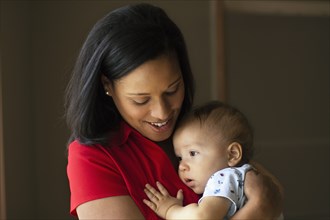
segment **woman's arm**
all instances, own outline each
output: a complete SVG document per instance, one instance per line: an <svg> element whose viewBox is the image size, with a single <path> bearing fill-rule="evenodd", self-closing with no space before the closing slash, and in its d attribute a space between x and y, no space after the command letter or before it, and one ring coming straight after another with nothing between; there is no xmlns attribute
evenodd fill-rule
<svg viewBox="0 0 330 220"><path fill-rule="evenodd" d="M110 197L95 200L87 202L82 204L77 207L77 212L79 219L137 219L144 219L142 214L130 196L116 196Z"/></svg>
<svg viewBox="0 0 330 220"><path fill-rule="evenodd" d="M252 165L257 169L254 171L250 171L246 174L246 178L244 186L244 190L246 195L248 199L247 203L231 218L232 220L237 219L276 219L281 214L283 207L283 188L277 179L267 170L259 164L253 161Z"/></svg>

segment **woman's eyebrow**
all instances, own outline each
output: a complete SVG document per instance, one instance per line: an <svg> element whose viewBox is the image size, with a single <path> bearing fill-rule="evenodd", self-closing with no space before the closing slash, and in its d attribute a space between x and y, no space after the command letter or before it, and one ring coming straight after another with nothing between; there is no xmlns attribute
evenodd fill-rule
<svg viewBox="0 0 330 220"><path fill-rule="evenodd" d="M150 95L148 94L150 93L127 93L127 95L140 96Z"/></svg>
<svg viewBox="0 0 330 220"><path fill-rule="evenodd" d="M149 95L149 93L127 93L127 95L142 96ZM174 85L180 81L182 77L180 75L175 81L171 83L168 87L169 88Z"/></svg>

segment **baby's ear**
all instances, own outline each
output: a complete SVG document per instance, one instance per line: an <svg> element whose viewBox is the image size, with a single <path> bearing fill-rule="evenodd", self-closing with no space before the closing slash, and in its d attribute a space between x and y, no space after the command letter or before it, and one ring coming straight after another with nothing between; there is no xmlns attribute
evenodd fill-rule
<svg viewBox="0 0 330 220"><path fill-rule="evenodd" d="M239 143L235 142L234 142L230 144L227 149L228 161L228 166L232 167L238 165L242 158L242 147Z"/></svg>

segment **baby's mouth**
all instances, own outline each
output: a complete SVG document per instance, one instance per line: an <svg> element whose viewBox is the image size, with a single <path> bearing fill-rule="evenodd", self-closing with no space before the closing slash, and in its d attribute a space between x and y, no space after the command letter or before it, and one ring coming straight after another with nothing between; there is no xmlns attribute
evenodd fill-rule
<svg viewBox="0 0 330 220"><path fill-rule="evenodd" d="M184 178L184 182L187 183L189 183L194 180L188 178Z"/></svg>

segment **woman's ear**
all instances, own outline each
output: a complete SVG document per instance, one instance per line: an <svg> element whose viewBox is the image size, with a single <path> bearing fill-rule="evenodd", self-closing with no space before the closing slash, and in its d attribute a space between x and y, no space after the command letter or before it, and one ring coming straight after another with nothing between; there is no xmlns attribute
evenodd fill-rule
<svg viewBox="0 0 330 220"><path fill-rule="evenodd" d="M108 78L104 75L102 73L101 80L101 81L103 85L103 87L105 91L106 95L111 96L112 96L112 85Z"/></svg>
<svg viewBox="0 0 330 220"><path fill-rule="evenodd" d="M227 149L228 161L228 165L231 167L238 165L242 158L242 147L239 143L235 142L234 142L230 144Z"/></svg>

